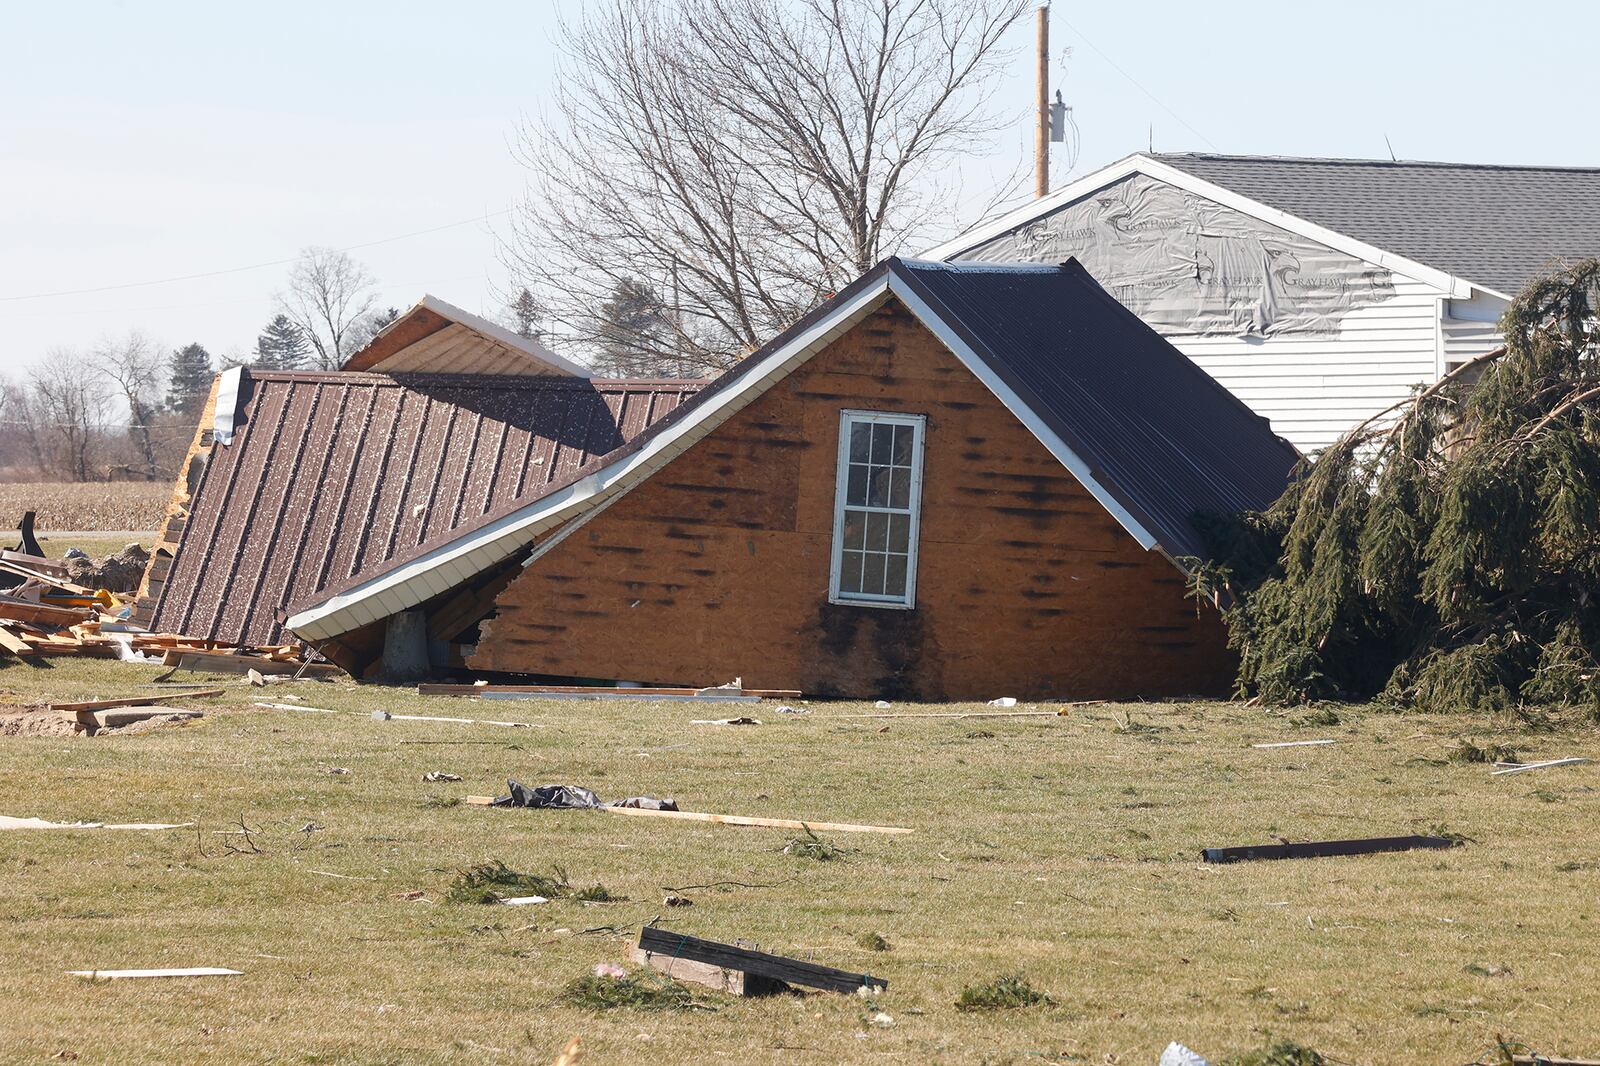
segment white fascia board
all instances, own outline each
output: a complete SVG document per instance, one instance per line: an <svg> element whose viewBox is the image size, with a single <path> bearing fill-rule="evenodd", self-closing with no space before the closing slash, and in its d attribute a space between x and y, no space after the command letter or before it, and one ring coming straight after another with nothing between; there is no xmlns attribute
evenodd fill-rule
<svg viewBox="0 0 1600 1066"><path fill-rule="evenodd" d="M1372 263L1439 290L1445 296L1461 299L1470 298L1474 288L1493 293L1489 289L1311 222L1202 179L1143 154L1128 157L1084 177L1042 198L1037 199L926 252L924 258L945 260L1136 173L1170 184L1270 224Z"/></svg>
<svg viewBox="0 0 1600 1066"><path fill-rule="evenodd" d="M326 639L360 627L361 605L379 596L404 602L403 610L429 599L420 578L436 568L477 553L491 565L531 542L537 535L624 492L697 442L865 315L878 308L889 296L889 272L885 276L842 303L780 348L763 357L763 365L732 386L711 397L688 418L656 436L646 446L568 486L490 524L288 618L286 626L304 639Z"/></svg>
<svg viewBox="0 0 1600 1066"><path fill-rule="evenodd" d="M912 312L1000 401L1090 493L1146 551L1157 547L1157 540L1096 478L1090 468L1015 392L971 347L936 314L916 292L898 278L893 278L890 289Z"/></svg>
<svg viewBox="0 0 1600 1066"><path fill-rule="evenodd" d="M524 337L492 321L464 310L429 294L425 294L418 306L434 312L486 337L570 376L589 378L593 376L589 369L555 354L536 339Z"/></svg>

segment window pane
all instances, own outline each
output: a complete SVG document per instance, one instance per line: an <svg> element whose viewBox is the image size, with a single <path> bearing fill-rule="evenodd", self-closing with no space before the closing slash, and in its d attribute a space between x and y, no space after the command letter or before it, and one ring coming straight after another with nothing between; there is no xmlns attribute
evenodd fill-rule
<svg viewBox="0 0 1600 1066"><path fill-rule="evenodd" d="M912 449L915 427L907 425L899 425L894 427L893 461L896 465L909 467L911 463Z"/></svg>
<svg viewBox="0 0 1600 1066"><path fill-rule="evenodd" d="M883 594L885 574L885 555L868 552L864 558L864 572L861 591L870 594Z"/></svg>
<svg viewBox="0 0 1600 1066"><path fill-rule="evenodd" d="M842 562L840 584L841 592L854 592L858 593L862 591L861 581L863 553L847 550L842 553Z"/></svg>
<svg viewBox="0 0 1600 1066"><path fill-rule="evenodd" d="M905 509L910 509L910 486L911 470L901 467L894 467L892 473L888 502L888 506Z"/></svg>
<svg viewBox="0 0 1600 1066"><path fill-rule="evenodd" d="M889 464L892 455L893 425L875 424L872 427L872 448L871 461L876 464Z"/></svg>
<svg viewBox="0 0 1600 1066"><path fill-rule="evenodd" d="M889 530L887 546L889 551L903 553L907 553L909 549L909 538L910 520L908 515L896 515L889 515Z"/></svg>
<svg viewBox="0 0 1600 1066"><path fill-rule="evenodd" d="M849 467L846 503L859 506L867 504L867 484L869 467L852 463Z"/></svg>
<svg viewBox="0 0 1600 1066"><path fill-rule="evenodd" d="M864 462L868 460L871 425L867 423L853 422L849 424L850 438L850 448L849 457L852 462Z"/></svg>
<svg viewBox="0 0 1600 1066"><path fill-rule="evenodd" d="M865 549L871 552L880 552L885 551L887 547L888 525L889 515L875 512L865 513L866 523L866 536Z"/></svg>
<svg viewBox="0 0 1600 1066"><path fill-rule="evenodd" d="M876 507L885 507L890 506L890 496L892 468L885 466L872 466L871 471L870 486L868 505Z"/></svg>
<svg viewBox="0 0 1600 1066"><path fill-rule="evenodd" d="M904 596L906 591L907 557L902 555L888 555L884 590L886 595Z"/></svg>
<svg viewBox="0 0 1600 1066"><path fill-rule="evenodd" d="M848 550L860 550L864 546L865 526L865 513L846 509L844 517L843 528L843 547Z"/></svg>

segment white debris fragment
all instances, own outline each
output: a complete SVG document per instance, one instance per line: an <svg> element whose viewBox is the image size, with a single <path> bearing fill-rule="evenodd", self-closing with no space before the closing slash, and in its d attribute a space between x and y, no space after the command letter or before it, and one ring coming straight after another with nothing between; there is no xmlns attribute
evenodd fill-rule
<svg viewBox="0 0 1600 1066"><path fill-rule="evenodd" d="M883 700L879 700L874 703L874 708L878 710L885 710L890 709L892 705L889 701Z"/></svg>
<svg viewBox="0 0 1600 1066"><path fill-rule="evenodd" d="M1016 698L1007 696L1008 697L1001 697L988 701L988 705L998 707L1007 708L1014 707L1018 704Z"/></svg>
<svg viewBox="0 0 1600 1066"><path fill-rule="evenodd" d="M1206 1059L1185 1046L1174 1041L1170 1043L1162 1053L1159 1059L1158 1066L1209 1066Z"/></svg>
<svg viewBox="0 0 1600 1066"><path fill-rule="evenodd" d="M890 1015L885 1012L879 1011L872 1016L869 1023L873 1026L879 1028L891 1028L895 1025L895 1021Z"/></svg>
<svg viewBox="0 0 1600 1066"><path fill-rule="evenodd" d="M500 903L504 905L515 906L536 905L550 902L547 898L535 895L528 896L501 898Z"/></svg>

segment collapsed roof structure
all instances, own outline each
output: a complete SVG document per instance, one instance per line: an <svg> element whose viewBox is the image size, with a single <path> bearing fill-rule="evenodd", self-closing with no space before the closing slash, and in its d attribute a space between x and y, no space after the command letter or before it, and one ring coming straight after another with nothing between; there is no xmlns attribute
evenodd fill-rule
<svg viewBox="0 0 1600 1066"><path fill-rule="evenodd" d="M1219 618L1184 598L1183 560L1206 553L1196 514L1263 507L1280 493L1298 454L1265 423L1110 297L1077 265L957 265L889 259L713 382L614 382L557 375L245 374L217 394L231 409L230 442L208 444L164 572L154 566L143 615L150 625L237 643L276 641L286 628L360 675L377 663L392 619L419 612L434 643L434 663L537 675L698 684L727 673L766 686L854 696L891 691L937 699L976 695L1006 671L1022 692L1158 693L1217 689L1230 674ZM416 358L401 345L369 365Z"/></svg>

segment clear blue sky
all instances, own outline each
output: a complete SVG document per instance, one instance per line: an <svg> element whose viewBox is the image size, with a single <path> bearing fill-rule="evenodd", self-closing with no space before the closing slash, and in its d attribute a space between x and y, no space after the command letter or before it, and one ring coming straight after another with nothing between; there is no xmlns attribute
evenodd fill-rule
<svg viewBox="0 0 1600 1066"><path fill-rule="evenodd" d="M217 354L250 350L286 269L276 265L197 280L46 299L8 298L138 282L283 260L310 243L348 247L475 219L473 223L354 250L381 282L384 302L405 308L427 291L468 308L493 313L499 272L493 238L523 181L507 147L520 114L539 111L552 86L554 5L547 0L418 2L130 2L9 3L0 6L8 49L0 74L0 373L17 373L54 347L85 347L134 327L170 346L198 339ZM1060 84L1082 131L1078 173L1145 147L1153 124L1156 149L1383 157L1385 133L1402 159L1600 165L1600 145L1589 131L1600 81L1591 54L1600 33L1600 5L1587 2L1521 4L1403 0L1316 5L1250 0L1208 4L1171 0L1109 5L1056 0L1052 42ZM988 165L1005 169L1026 151L1032 23L1017 32L1016 72L1003 102L1009 119ZM977 160L967 183L979 201L986 164Z"/></svg>

